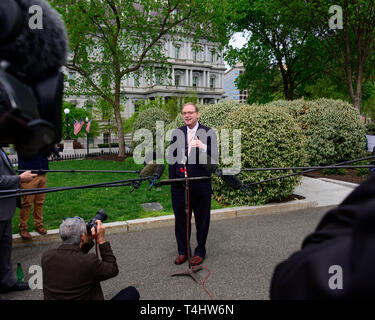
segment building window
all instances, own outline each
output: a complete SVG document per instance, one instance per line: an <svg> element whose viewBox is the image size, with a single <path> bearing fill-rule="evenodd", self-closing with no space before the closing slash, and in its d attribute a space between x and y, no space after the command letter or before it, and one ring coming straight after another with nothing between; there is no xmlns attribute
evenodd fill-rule
<svg viewBox="0 0 375 320"><path fill-rule="evenodd" d="M179 86L180 82L180 76L179 75L175 75L175 86Z"/></svg>
<svg viewBox="0 0 375 320"><path fill-rule="evenodd" d="M215 62L215 55L214 51L210 51L210 62L213 63Z"/></svg>
<svg viewBox="0 0 375 320"><path fill-rule="evenodd" d="M180 52L180 48L176 46L175 49L175 59L179 59Z"/></svg>
<svg viewBox="0 0 375 320"><path fill-rule="evenodd" d="M134 78L134 85L135 87L139 87L140 82L139 84L139 78L137 77L138 78Z"/></svg>
<svg viewBox="0 0 375 320"><path fill-rule="evenodd" d="M156 75L155 78L156 85L161 85L161 79L160 75Z"/></svg>
<svg viewBox="0 0 375 320"><path fill-rule="evenodd" d="M194 76L196 77L193 77L193 85L192 83L193 87L197 87L198 77Z"/></svg>
<svg viewBox="0 0 375 320"><path fill-rule="evenodd" d="M85 107L88 112L91 117L92 115L93 106L92 105L87 103L85 106Z"/></svg>
<svg viewBox="0 0 375 320"><path fill-rule="evenodd" d="M104 133L103 136L103 142L104 144L108 144L109 142L109 133Z"/></svg>
<svg viewBox="0 0 375 320"><path fill-rule="evenodd" d="M139 112L140 106L142 103L142 101L140 100L138 100L134 102L134 110L135 112Z"/></svg>
<svg viewBox="0 0 375 320"><path fill-rule="evenodd" d="M197 51L195 50L194 49L192 53L193 55L193 61L196 62L197 60Z"/></svg>
<svg viewBox="0 0 375 320"><path fill-rule="evenodd" d="M210 78L210 88L214 88L215 80L214 78Z"/></svg>

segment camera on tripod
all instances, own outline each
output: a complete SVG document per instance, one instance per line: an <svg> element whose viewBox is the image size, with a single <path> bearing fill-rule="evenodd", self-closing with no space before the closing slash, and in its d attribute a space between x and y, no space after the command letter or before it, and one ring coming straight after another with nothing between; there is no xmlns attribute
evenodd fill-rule
<svg viewBox="0 0 375 320"><path fill-rule="evenodd" d="M102 222L103 222L107 219L107 215L104 209L100 209L92 219L86 223L87 231L88 234L91 234L91 230L94 226L96 231L97 222L95 221L99 220Z"/></svg>

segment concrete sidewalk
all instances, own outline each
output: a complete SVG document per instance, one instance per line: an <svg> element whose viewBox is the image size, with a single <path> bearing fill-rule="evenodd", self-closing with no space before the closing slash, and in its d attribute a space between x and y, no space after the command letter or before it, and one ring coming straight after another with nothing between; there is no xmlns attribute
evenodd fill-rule
<svg viewBox="0 0 375 320"><path fill-rule="evenodd" d="M296 187L294 193L298 195L304 196L308 201L312 201L316 202L318 207L325 206L337 205L341 203L358 185L353 183L343 182L343 181L324 178L319 179L307 177L302 177L300 185Z"/></svg>

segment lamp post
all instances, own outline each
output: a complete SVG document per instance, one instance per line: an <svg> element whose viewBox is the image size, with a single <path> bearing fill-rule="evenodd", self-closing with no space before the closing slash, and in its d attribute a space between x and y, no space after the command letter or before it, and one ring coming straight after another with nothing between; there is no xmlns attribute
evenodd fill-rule
<svg viewBox="0 0 375 320"><path fill-rule="evenodd" d="M86 129L87 135L87 157L89 157L89 131L88 133ZM89 118L87 117L85 118L86 122L86 127L89 120Z"/></svg>
<svg viewBox="0 0 375 320"><path fill-rule="evenodd" d="M64 112L66 115L66 138L64 139L69 140L70 140L69 129L69 123L68 114L70 113L70 109L68 108L66 108L65 107Z"/></svg>

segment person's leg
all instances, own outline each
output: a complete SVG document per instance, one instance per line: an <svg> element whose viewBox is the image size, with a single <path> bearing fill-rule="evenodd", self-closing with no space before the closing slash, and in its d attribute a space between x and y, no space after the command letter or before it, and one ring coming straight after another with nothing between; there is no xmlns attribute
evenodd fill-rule
<svg viewBox="0 0 375 320"><path fill-rule="evenodd" d="M19 212L19 225L18 225L21 236L23 235L23 232L26 232L27 238L31 237L28 233L28 222L30 215L31 208L34 202L35 195L31 195L27 196L23 196L22 199L21 204L21 208ZM37 187L38 186L36 185L34 179L28 183L21 183L20 187L22 188L20 189L32 189Z"/></svg>
<svg viewBox="0 0 375 320"><path fill-rule="evenodd" d="M202 193L198 194L195 194L194 201L192 204L194 212L194 215L197 233L196 232L197 243L197 247L195 248L194 255L201 257L205 257L206 253L206 247L205 247L209 229L210 223L211 199L211 194L207 193Z"/></svg>
<svg viewBox="0 0 375 320"><path fill-rule="evenodd" d="M5 221L0 221L0 292L4 291L12 287L17 281L13 273L11 262L12 237L12 223L10 219Z"/></svg>
<svg viewBox="0 0 375 320"><path fill-rule="evenodd" d="M112 300L136 300L136 301L140 299L140 296L138 290L134 287L130 286L122 290L111 299Z"/></svg>
<svg viewBox="0 0 375 320"><path fill-rule="evenodd" d="M185 200L184 193L172 193L172 204L174 212L175 218L175 234L177 243L177 247L179 255L187 255L188 251L187 250L187 242L186 223ZM189 233L189 239L190 241L191 229L191 208L190 210Z"/></svg>
<svg viewBox="0 0 375 320"><path fill-rule="evenodd" d="M36 231L42 234L43 234L47 233L43 226L43 207L45 200L45 193L41 193L43 194L39 194L35 195L34 201L33 216L35 228ZM37 179L37 188L46 188L47 184L47 179L46 174L42 175L39 175L35 178L33 179Z"/></svg>

